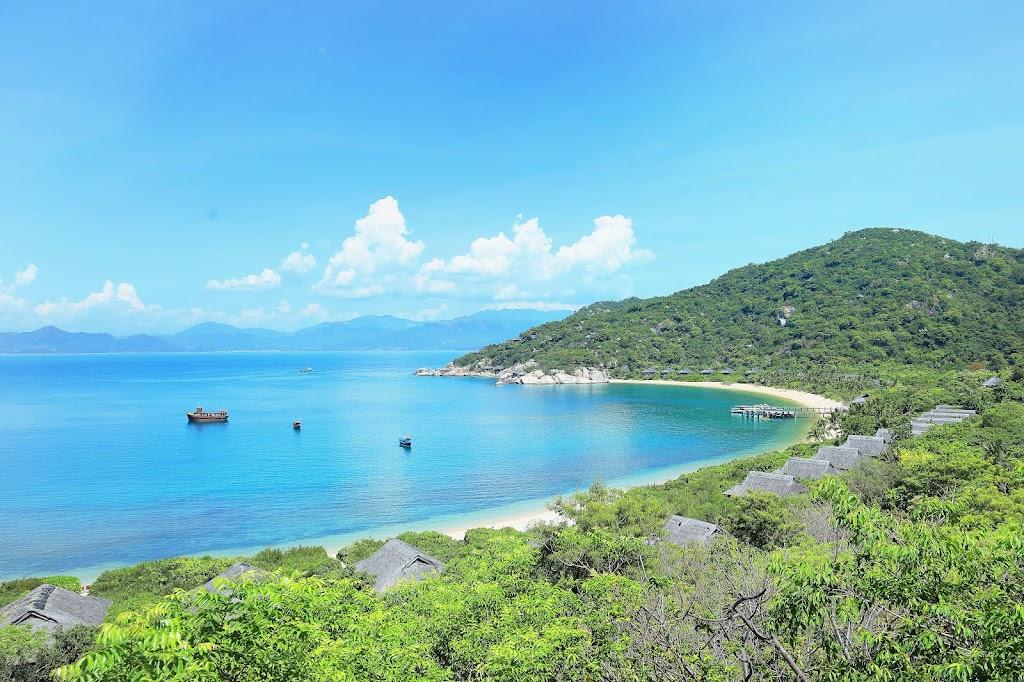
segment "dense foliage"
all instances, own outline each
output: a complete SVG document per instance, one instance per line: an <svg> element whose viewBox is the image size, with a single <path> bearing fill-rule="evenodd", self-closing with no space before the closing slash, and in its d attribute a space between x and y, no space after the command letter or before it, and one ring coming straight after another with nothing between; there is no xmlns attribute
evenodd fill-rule
<svg viewBox="0 0 1024 682"><path fill-rule="evenodd" d="M320 547L265 551L246 560L275 573L269 578L243 580L221 594L195 589L235 560L209 557L169 559L106 572L92 589L115 600L111 615L81 659L58 672L63 680L229 680L241 682L300 680L762 680L1018 680L1024 667L1024 373L1021 361L1021 252L939 239L915 232L867 230L775 263L740 269L708 285L668 298L585 309L564 327L547 324L490 356L506 363L534 355L552 364L607 362L623 374L647 363L739 364L738 359L765 367L765 381L813 386L839 394L868 392L867 399L814 431L832 441L885 426L898 438L891 452L837 476L806 482L808 493L786 498L755 494L730 499L722 493L752 470L773 470L789 457L812 455L810 443L700 469L662 485L619 490L601 484L551 503L565 520L526 531L475 529L460 542L436 533L406 533L399 537L446 561L445 572L380 593L353 566L381 546L380 539L364 539L329 557ZM9 627L0 631L0 671L61 665L80 652ZM680 547L661 541L664 519L672 513L711 521L726 532L710 543ZM910 419L940 402L972 407L980 416L911 437ZM619 325L618 337L597 338L589 325L599 319ZM995 370L1004 382L993 389L981 385ZM574 345L580 334L600 341L591 347ZM609 338L631 338L629 347L609 345ZM680 316L660 318L669 306ZM618 355L587 355L615 348ZM726 304L708 304L718 294Z"/></svg>
<svg viewBox="0 0 1024 682"><path fill-rule="evenodd" d="M779 383L777 375L812 371L817 379L900 365L940 368L978 363L999 370L1024 353L1024 250L955 241L915 231L872 228L846 234L838 240L772 262L736 268L707 284L666 296L589 305L565 320L538 326L505 343L489 346L455 361L462 366L480 361L504 367L534 359L544 368L607 367L617 377L638 377L668 370L690 369L695 379L704 370L731 370L731 379L753 370L761 383Z"/></svg>

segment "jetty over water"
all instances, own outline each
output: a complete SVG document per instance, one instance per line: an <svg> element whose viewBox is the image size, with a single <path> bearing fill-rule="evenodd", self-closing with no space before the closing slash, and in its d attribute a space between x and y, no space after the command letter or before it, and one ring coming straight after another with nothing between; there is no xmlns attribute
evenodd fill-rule
<svg viewBox="0 0 1024 682"><path fill-rule="evenodd" d="M768 404L760 404L756 405L738 405L731 408L730 413L750 418L782 419L803 418L816 418L832 414L836 410L826 407L810 407L776 406Z"/></svg>

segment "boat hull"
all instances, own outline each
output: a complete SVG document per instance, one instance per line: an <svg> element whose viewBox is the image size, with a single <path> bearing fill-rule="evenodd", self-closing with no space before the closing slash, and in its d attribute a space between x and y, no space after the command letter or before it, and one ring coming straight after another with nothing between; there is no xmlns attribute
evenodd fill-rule
<svg viewBox="0 0 1024 682"><path fill-rule="evenodd" d="M191 413L186 413L189 422L194 423L205 423L228 422L228 415L220 415L206 414L198 415Z"/></svg>

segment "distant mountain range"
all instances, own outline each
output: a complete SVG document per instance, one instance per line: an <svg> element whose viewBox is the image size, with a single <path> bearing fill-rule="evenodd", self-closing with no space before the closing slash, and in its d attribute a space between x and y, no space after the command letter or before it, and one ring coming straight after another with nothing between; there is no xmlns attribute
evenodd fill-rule
<svg viewBox="0 0 1024 682"><path fill-rule="evenodd" d="M389 316L365 316L342 322L329 322L291 332L254 328L239 328L231 325L211 322L199 324L174 334L162 335L139 334L127 336L116 336L105 333L68 332L52 325L30 332L0 332L0 354L42 353L46 354L73 353L198 352L275 350L286 351L375 350L461 350L478 348L516 335L530 327L564 318L568 313L564 311L543 311L528 309L482 311L474 314L449 320L421 322Z"/></svg>

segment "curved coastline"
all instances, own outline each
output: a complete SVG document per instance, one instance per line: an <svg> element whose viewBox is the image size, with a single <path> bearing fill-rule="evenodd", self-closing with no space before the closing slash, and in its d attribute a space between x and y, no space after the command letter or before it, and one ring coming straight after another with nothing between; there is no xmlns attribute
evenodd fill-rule
<svg viewBox="0 0 1024 682"><path fill-rule="evenodd" d="M363 537L390 537L406 531L437 531L461 540L467 531L474 528L512 528L525 531L531 524L558 520L558 515L547 507L555 496L523 501L498 507L398 524L335 535L296 539L272 546L282 549L304 545L322 545L332 557L338 550ZM822 396L801 391L741 383L703 382L689 382L665 380L623 380L613 379L608 383L625 384L692 387L725 390L774 397L807 407L845 407L842 403ZM716 465L741 457L750 456L786 447L801 441L806 435L790 442L734 452L727 455L655 470L642 471L608 480L611 487L627 488L661 484L703 467ZM80 578L84 584L91 582L104 570L118 567L122 564L78 568L67 572ZM220 549L196 553L217 556L234 556L256 553L266 546L253 546ZM567 490L562 495L572 494L576 490Z"/></svg>

